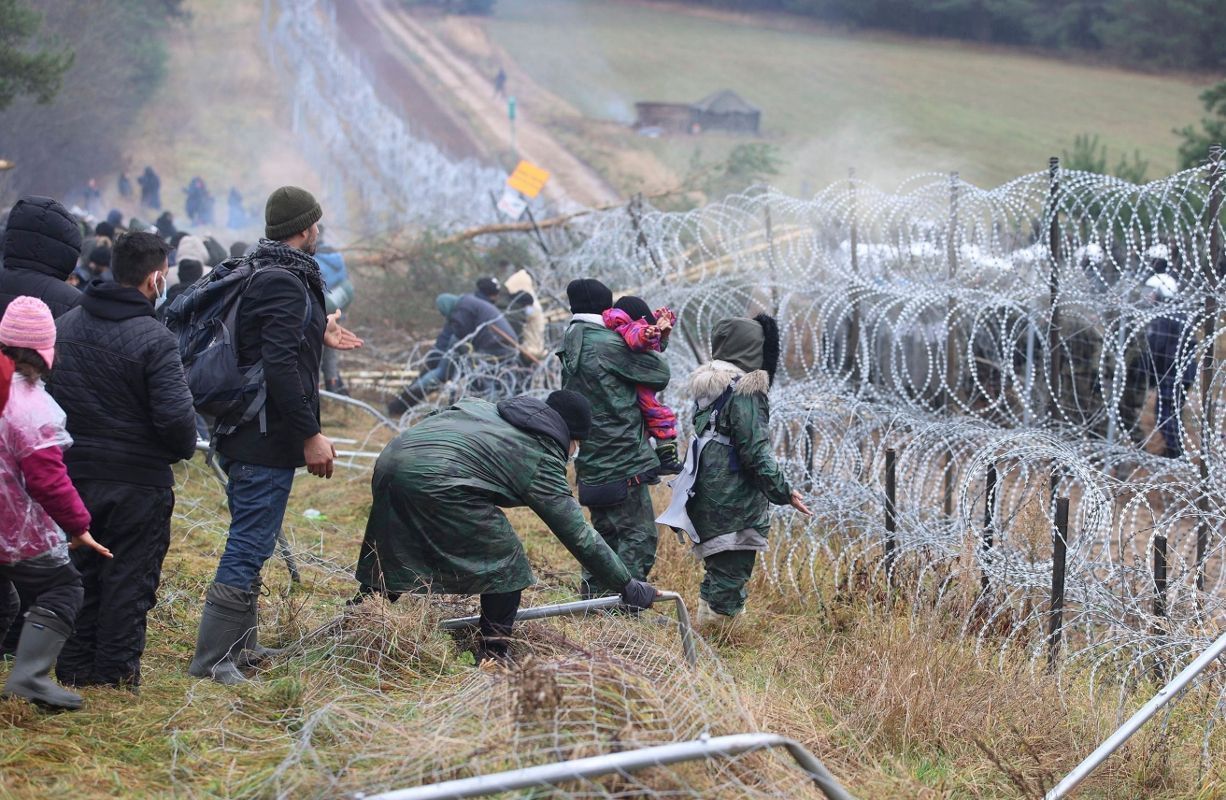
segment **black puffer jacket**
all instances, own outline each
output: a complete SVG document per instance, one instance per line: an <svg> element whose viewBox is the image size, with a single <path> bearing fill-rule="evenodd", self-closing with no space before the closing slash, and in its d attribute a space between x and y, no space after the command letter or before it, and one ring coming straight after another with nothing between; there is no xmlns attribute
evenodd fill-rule
<svg viewBox="0 0 1226 800"><path fill-rule="evenodd" d="M56 356L50 387L53 397L67 414L67 428L74 441L65 458L72 480L110 480L166 488L174 486L171 464L194 455L196 440L195 414L174 335L155 319L153 304L136 289L95 279L86 289L80 306L58 319Z"/></svg>
<svg viewBox="0 0 1226 800"><path fill-rule="evenodd" d="M217 441L217 452L233 460L274 468L297 468L305 465L304 442L320 432L318 382L325 327L324 284L317 264L311 256L280 243L262 239L250 257L257 268L248 290L242 295L237 316L236 335L241 367L263 361L267 389L266 434L261 434L258 416Z"/></svg>
<svg viewBox="0 0 1226 800"><path fill-rule="evenodd" d="M3 269L0 273L0 315L15 297L25 295L36 297L47 304L56 319L80 302L80 291L64 282L76 267L82 246L82 235L76 221L60 203L48 197L29 196L19 200L10 213L5 231Z"/></svg>

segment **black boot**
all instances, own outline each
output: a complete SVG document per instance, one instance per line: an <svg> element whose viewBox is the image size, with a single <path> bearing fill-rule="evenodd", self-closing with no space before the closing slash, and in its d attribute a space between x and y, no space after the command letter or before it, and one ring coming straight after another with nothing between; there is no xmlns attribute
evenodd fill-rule
<svg viewBox="0 0 1226 800"><path fill-rule="evenodd" d="M655 451L660 463L659 473L664 474L678 474L682 472L683 466L678 460L678 450L675 438L667 440L658 440Z"/></svg>
<svg viewBox="0 0 1226 800"><path fill-rule="evenodd" d="M334 394L345 396L351 396L349 391L341 378L337 377L336 379L325 379L325 390Z"/></svg>
<svg viewBox="0 0 1226 800"><path fill-rule="evenodd" d="M193 677L209 678L226 685L238 684L246 681L232 658L240 651L242 643L246 637L252 600L251 593L224 584L214 583L209 587L201 620L195 654L188 670Z"/></svg>
<svg viewBox="0 0 1226 800"><path fill-rule="evenodd" d="M53 613L33 605L28 612L19 639L13 666L3 690L4 696L19 696L33 702L57 708L73 710L80 708L82 703L80 696L59 686L50 679L50 671L72 630L70 626Z"/></svg>
<svg viewBox="0 0 1226 800"><path fill-rule="evenodd" d="M387 407L389 416L399 417L424 400L425 395L418 383L413 383L402 390L394 399L389 402Z"/></svg>

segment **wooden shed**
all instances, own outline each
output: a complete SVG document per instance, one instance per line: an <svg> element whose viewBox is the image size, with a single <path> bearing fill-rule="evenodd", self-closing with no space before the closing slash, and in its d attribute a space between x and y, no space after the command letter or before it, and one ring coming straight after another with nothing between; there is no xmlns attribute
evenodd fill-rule
<svg viewBox="0 0 1226 800"><path fill-rule="evenodd" d="M711 130L758 134L760 121L760 110L745 101L733 91L725 89L714 93L694 103L688 104L657 102L639 102L635 104L636 112L635 129L657 128L664 132L695 134Z"/></svg>

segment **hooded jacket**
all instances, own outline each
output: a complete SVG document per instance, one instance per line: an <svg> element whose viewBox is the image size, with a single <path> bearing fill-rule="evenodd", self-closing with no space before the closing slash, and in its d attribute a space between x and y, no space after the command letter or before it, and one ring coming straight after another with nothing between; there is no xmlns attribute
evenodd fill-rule
<svg viewBox="0 0 1226 800"><path fill-rule="evenodd" d="M717 418L716 432L728 438L729 445L715 439L705 446L698 468L693 494L686 507L701 541L707 543L718 537L754 529L764 538L769 532L769 504L785 505L790 502L791 489L774 457L769 428L769 377L765 370L745 371L732 363L717 360L697 368L690 376L690 391L695 400L694 431L701 432L707 427L717 399L736 381L730 397Z"/></svg>
<svg viewBox="0 0 1226 800"><path fill-rule="evenodd" d="M48 305L53 317L58 318L79 303L81 295L78 289L64 282L76 267L82 248L82 233L75 219L59 202L47 197L30 196L19 200L10 213L5 231L3 268L0 272L0 315L15 297L25 295L38 298Z"/></svg>
<svg viewBox="0 0 1226 800"><path fill-rule="evenodd" d="M517 354L518 339L511 325L496 306L472 293L460 296L447 315L448 320L445 328L457 342L470 336L473 347L479 352L502 358L510 357Z"/></svg>
<svg viewBox="0 0 1226 800"><path fill-rule="evenodd" d="M80 306L57 320L56 358L50 384L51 394L68 415L67 429L75 442L64 457L72 480L110 480L166 488L174 487L171 464L192 457L196 443L195 413L174 336L155 318L153 304L136 289L97 279L87 286Z"/></svg>
<svg viewBox="0 0 1226 800"><path fill-rule="evenodd" d="M558 354L562 362L562 388L578 392L588 399L592 408L592 432L581 449L576 465L579 480L592 486L653 474L660 464L649 443L643 416L637 404L636 387L640 384L655 392L667 387L670 377L669 366L661 354L654 352L633 353L618 333L606 328L599 314L575 316L566 331Z"/></svg>
<svg viewBox="0 0 1226 800"><path fill-rule="evenodd" d="M520 395L495 405L481 400L466 400L432 415L400 435L386 447L376 463L372 483L374 500L359 560L356 578L363 584L399 592L425 590L469 594L513 592L530 586L534 580L522 544L500 508L527 506L535 512L581 564L609 586L622 587L631 577L623 563L586 521L566 479L566 465L569 434L561 416L541 400Z"/></svg>

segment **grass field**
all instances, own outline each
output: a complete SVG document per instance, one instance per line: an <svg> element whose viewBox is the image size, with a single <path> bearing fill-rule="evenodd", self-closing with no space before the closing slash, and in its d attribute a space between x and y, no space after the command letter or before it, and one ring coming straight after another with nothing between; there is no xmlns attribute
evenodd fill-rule
<svg viewBox="0 0 1226 800"><path fill-rule="evenodd" d="M1136 149L1150 161L1149 177L1159 177L1174 169L1177 140L1171 129L1199 120L1201 109L1196 96L1208 79L1148 75L948 42L914 41L827 31L811 26L750 24L629 2L586 0L498 0L493 17L485 23L490 36L534 82L566 102L578 117L631 122L635 100L694 101L718 89L731 88L762 109L763 139L778 144L787 163L778 185L786 191L817 190L845 176L851 166L865 179L891 183L920 172L958 170L965 179L990 187L1020 174L1044 169L1049 155L1060 155L1080 132L1099 133L1113 160ZM601 136L609 146L647 148L675 172L683 173L697 147L705 159L717 158L741 138L715 135L646 140L596 125L575 137L588 140L589 158L608 171L614 168L600 162ZM581 121L554 115L556 125L575 128Z"/></svg>

